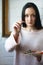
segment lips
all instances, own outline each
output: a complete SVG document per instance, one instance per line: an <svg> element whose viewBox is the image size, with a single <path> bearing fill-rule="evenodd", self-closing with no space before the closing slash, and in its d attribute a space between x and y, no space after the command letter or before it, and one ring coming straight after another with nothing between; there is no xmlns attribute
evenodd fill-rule
<svg viewBox="0 0 43 65"><path fill-rule="evenodd" d="M28 23L28 25L32 25L32 23Z"/></svg>

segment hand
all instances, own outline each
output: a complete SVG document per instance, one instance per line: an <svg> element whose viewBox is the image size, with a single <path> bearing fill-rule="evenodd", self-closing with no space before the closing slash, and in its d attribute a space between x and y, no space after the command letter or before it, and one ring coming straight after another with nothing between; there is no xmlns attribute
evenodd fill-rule
<svg viewBox="0 0 43 65"><path fill-rule="evenodd" d="M42 58L42 55L38 55L36 58L38 62L40 62Z"/></svg>
<svg viewBox="0 0 43 65"><path fill-rule="evenodd" d="M18 21L20 22L16 22L15 26L14 24L15 35L13 35L16 42L18 43L19 31L20 33L22 21Z"/></svg>
<svg viewBox="0 0 43 65"><path fill-rule="evenodd" d="M20 22L16 22L14 26L14 31L15 29L16 33L19 33L21 29L21 27L22 21L18 21Z"/></svg>
<svg viewBox="0 0 43 65"><path fill-rule="evenodd" d="M42 57L42 55L40 51L36 51L38 52L35 52L35 54L33 54L36 58L38 62L40 62Z"/></svg>

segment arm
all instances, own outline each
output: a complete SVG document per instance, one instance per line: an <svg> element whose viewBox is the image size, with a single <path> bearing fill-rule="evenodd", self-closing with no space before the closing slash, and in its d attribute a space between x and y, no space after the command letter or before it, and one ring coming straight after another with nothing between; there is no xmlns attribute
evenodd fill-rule
<svg viewBox="0 0 43 65"><path fill-rule="evenodd" d="M5 43L5 47L6 51L13 51L15 48L19 43L19 40L17 43L13 35L13 31L10 36L6 41Z"/></svg>
<svg viewBox="0 0 43 65"><path fill-rule="evenodd" d="M14 29L9 38L6 40L5 45L5 49L8 51L13 51L17 46L18 44L19 46L20 42L21 37L20 39L21 35L18 33L20 33L21 27L22 22L20 21L18 22L16 22L14 26Z"/></svg>
<svg viewBox="0 0 43 65"><path fill-rule="evenodd" d="M6 40L5 45L6 52L7 51L12 51L17 47L15 46L19 45L20 41L20 37L19 33L21 28L21 24L20 23L16 23L14 27L14 31L11 33L10 37Z"/></svg>

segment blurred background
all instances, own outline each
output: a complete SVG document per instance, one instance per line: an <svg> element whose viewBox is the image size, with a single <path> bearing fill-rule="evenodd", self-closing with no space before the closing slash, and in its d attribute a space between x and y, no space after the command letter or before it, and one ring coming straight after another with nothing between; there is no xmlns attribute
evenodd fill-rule
<svg viewBox="0 0 43 65"><path fill-rule="evenodd" d="M25 4L25 3L30 2L32 2L36 4L39 10L41 19L42 27L43 25L43 0L5 0L7 2L8 1L8 14L7 12L8 16L8 26L7 26L10 32L11 31L13 30L14 23L18 21L19 20L21 20L21 16L22 8ZM4 29L5 27L3 24L4 22L3 21L3 17L5 14L3 16L3 11L2 11L4 8L4 6L2 10L2 4L3 6L2 0L0 0L0 65L13 65L13 62L14 52L9 53L7 52L6 51L4 47L5 43L5 42L7 38L6 36L2 36L5 31ZM5 22L7 23L6 20ZM7 4L6 5L7 7ZM5 24L5 25L6 25L7 24ZM4 0L3 0L3 1L4 1ZM4 28L3 28L3 27L4 27Z"/></svg>

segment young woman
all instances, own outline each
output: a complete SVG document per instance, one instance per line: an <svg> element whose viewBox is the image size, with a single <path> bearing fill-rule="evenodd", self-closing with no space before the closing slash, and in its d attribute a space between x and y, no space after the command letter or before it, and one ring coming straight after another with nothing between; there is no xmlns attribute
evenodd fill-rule
<svg viewBox="0 0 43 65"><path fill-rule="evenodd" d="M40 50L41 52L43 49L43 31L40 18L39 12L37 6L33 3L29 3L25 4L25 6L23 7L22 14L22 20L15 23L17 24L14 24L14 31L12 31L11 35L9 37L6 41L5 45L5 49L10 52L11 51L15 51L16 55L15 53L14 64L15 65L37 65L36 61L37 62L40 62L41 60L42 54L40 54ZM29 54L29 51L31 53L32 51L33 54ZM27 52L28 50L28 54Z"/></svg>

